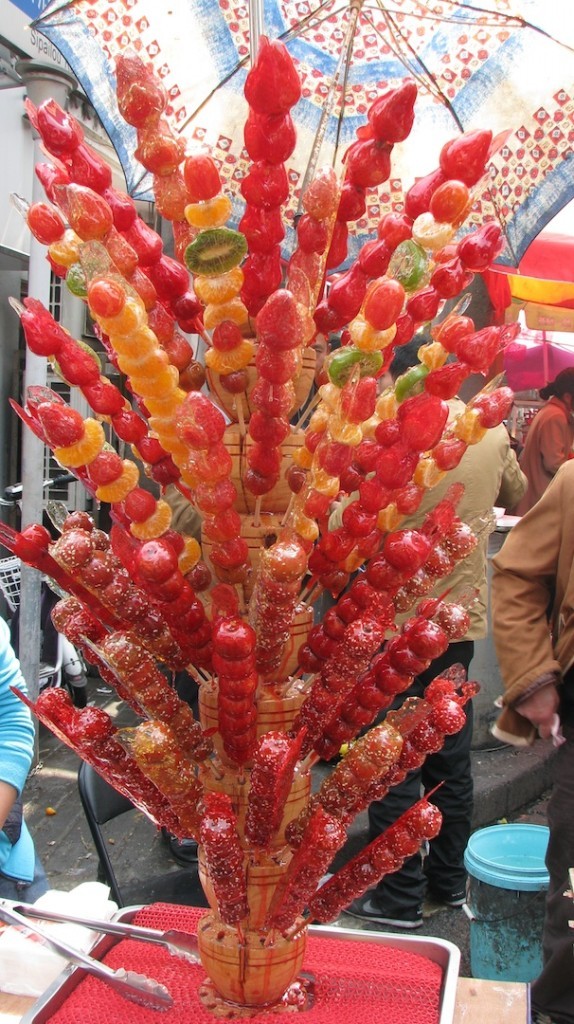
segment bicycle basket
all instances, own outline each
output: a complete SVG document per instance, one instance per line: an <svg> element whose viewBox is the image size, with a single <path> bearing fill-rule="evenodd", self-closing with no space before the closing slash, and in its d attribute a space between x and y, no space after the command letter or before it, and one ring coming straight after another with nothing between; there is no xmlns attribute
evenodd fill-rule
<svg viewBox="0 0 574 1024"><path fill-rule="evenodd" d="M20 584L21 564L19 558L12 556L0 560L0 589L11 612L15 611L19 605L20 599Z"/></svg>

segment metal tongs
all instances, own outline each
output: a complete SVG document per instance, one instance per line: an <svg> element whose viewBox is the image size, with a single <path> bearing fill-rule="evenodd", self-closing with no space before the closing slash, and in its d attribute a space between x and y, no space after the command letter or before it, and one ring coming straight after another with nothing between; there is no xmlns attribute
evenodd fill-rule
<svg viewBox="0 0 574 1024"><path fill-rule="evenodd" d="M199 962L197 935L175 929L162 930L134 925L130 923L116 922L70 915L29 904L0 899L0 907L5 906L29 918L80 925L100 933L135 939L165 946L171 954L192 962Z"/></svg>
<svg viewBox="0 0 574 1024"><path fill-rule="evenodd" d="M8 900L0 900L0 918L10 924L26 928L39 936L44 943L72 963L106 983L125 998L150 1009L167 1010L173 1006L173 1000L167 988L156 980L123 968L113 969L48 933L30 921L30 916L69 923L79 923L108 933L110 928L114 927L112 934L116 934L113 923L103 922L91 922L87 919L70 917ZM35 913L28 916L30 909Z"/></svg>

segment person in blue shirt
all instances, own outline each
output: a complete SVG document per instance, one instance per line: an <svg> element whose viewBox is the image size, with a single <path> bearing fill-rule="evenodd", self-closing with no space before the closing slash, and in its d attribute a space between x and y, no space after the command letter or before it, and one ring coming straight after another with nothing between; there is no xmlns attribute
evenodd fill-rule
<svg viewBox="0 0 574 1024"><path fill-rule="evenodd" d="M11 686L26 692L26 685L12 647L7 623L0 618L0 897L20 901L33 902L49 889L44 869L36 855L33 841L23 817L22 791L26 781L32 760L34 747L34 727L28 707L12 692Z"/></svg>

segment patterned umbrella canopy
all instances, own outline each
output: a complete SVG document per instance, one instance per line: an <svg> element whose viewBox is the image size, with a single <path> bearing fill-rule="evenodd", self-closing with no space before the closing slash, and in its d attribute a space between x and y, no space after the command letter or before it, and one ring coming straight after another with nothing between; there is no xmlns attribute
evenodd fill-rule
<svg viewBox="0 0 574 1024"><path fill-rule="evenodd" d="M376 95L407 77L416 79L419 91L415 124L408 140L394 149L391 179L370 195L365 217L355 225L360 241L373 234L380 217L391 209L400 211L404 192L416 179L437 167L441 145L462 130L485 128L509 133L489 167L488 186L476 198L474 223L496 218L504 228L508 245L502 260L514 266L538 232L574 195L574 35L565 23L563 0L487 0L482 4L470 2L399 0L262 0L251 8L237 0L54 0L35 24L61 50L97 110L124 167L130 194L151 199L149 179L134 157L135 131L121 120L115 99L114 56L130 47L154 65L171 97L167 114L173 127L188 138L188 151L207 145L221 162L223 175L231 184L246 172L242 130L246 114L243 87L250 60L250 43L258 31L286 42L303 81L303 97L294 111L299 141L288 166L293 199L285 214L286 224L297 208L297 194L311 157L317 165L340 160ZM235 187L236 217L240 217L241 196Z"/></svg>

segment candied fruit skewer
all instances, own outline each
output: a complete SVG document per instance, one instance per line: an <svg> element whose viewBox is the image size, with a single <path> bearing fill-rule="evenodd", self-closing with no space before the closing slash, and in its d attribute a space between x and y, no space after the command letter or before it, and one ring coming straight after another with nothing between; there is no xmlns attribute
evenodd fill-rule
<svg viewBox="0 0 574 1024"><path fill-rule="evenodd" d="M246 205L243 223L249 228L254 219L257 225L256 231L250 231L251 248L243 268L245 278L241 293L250 316L255 317L271 294L280 287L282 279L281 254L280 246L283 236L280 214L281 207L289 197L289 184L285 163L295 148L296 134L289 112L301 97L301 82L290 55L282 42L261 36L255 58L245 80L244 92L249 109L244 131L246 149L252 162L240 186Z"/></svg>
<svg viewBox="0 0 574 1024"><path fill-rule="evenodd" d="M90 765L112 786L128 798L156 823L180 834L178 822L161 792L140 770L135 762L118 741L118 731L109 715L102 709L89 707L82 709L75 708L68 693L60 688L48 688L40 694L35 704L17 690L18 693L38 719L64 743Z"/></svg>
<svg viewBox="0 0 574 1024"><path fill-rule="evenodd" d="M166 483L166 459L172 460L168 453L159 447L159 442L155 441L153 447L153 462L146 457L150 454L151 440L147 426L133 411L119 389L106 378L89 373L89 360L84 347L69 335L37 299L25 298L24 306L10 298L10 303L19 315L28 347L34 354L57 358L70 384L77 385L93 410L99 415L107 416L119 438L132 445L139 456L149 468L149 474L161 484ZM63 350L68 354L68 363L62 357ZM84 365L88 361L88 380ZM169 473L169 479L173 479L173 473Z"/></svg>
<svg viewBox="0 0 574 1024"><path fill-rule="evenodd" d="M307 641L299 650L299 665L306 671L313 672L318 670L332 649L332 641L339 641L347 625L369 610L377 610L378 616L386 612L391 615L391 600L400 588L422 566L432 553L436 536L444 533L452 527L452 521L455 516L455 507L462 493L462 485L449 488L445 496L432 512L428 514L419 530L396 530L387 535L382 551L369 560L365 576L354 580L350 587L325 614L323 622L312 630ZM316 548L309 558L309 568L320 578L326 563ZM328 538L335 544L337 537L332 533Z"/></svg>
<svg viewBox="0 0 574 1024"><path fill-rule="evenodd" d="M191 392L185 399L175 417L176 433L187 453L186 459L181 462L182 479L189 487L194 501L203 517L203 535L212 541L211 562L218 578L226 582L239 583L245 581L249 559L249 553L246 541L240 536L241 521L235 509L237 490L232 480L232 459L224 443L225 421L223 414L206 395Z"/></svg>
<svg viewBox="0 0 574 1024"><path fill-rule="evenodd" d="M281 470L281 445L290 432L289 414L292 410L295 395L293 382L299 372L302 350L313 335L313 325L307 310L289 290L278 288L266 298L257 315L255 322L257 345L256 365L259 377L251 393L250 401L257 414L250 419L249 430L253 443L248 449L247 458L248 466L244 476L245 487L258 498L267 493L278 483Z"/></svg>
<svg viewBox="0 0 574 1024"><path fill-rule="evenodd" d="M134 633L114 632L105 637L97 648L102 660L109 663L122 684L122 688L129 693L149 718L155 718L169 725L173 731L186 757L195 762L201 762L213 752L213 742L204 733L200 724L194 717L189 705L182 700L157 667L154 659L143 646Z"/></svg>
<svg viewBox="0 0 574 1024"><path fill-rule="evenodd" d="M394 823L320 887L310 899L308 905L308 920L324 923L334 920L343 909L387 874L398 870L406 858L416 853L423 841L434 838L442 826L442 815L438 808L426 799L422 799L397 819Z"/></svg>
<svg viewBox="0 0 574 1024"><path fill-rule="evenodd" d="M431 711L427 720L414 730L411 735L405 736L403 747L398 760L382 778L371 783L366 793L363 805L359 807L357 813L374 800L384 798L390 787L402 782L408 772L422 765L427 755L441 749L446 735L452 735L460 730L465 722L464 704L476 694L480 688L477 682L462 682L459 693L453 688L459 684L445 677L435 677L426 689L424 700L431 705ZM387 719L394 719L395 712L389 712Z"/></svg>
<svg viewBox="0 0 574 1024"><path fill-rule="evenodd" d="M303 703L294 725L297 730L305 728L306 734L303 745L303 755L310 753L327 722L336 715L359 673L366 670L375 652L380 648L389 624L386 616L379 618L367 613L348 625L345 629L341 640L333 643L333 652L326 660L311 687L309 694Z"/></svg>
<svg viewBox="0 0 574 1024"><path fill-rule="evenodd" d="M249 607L249 618L257 636L255 657L257 670L265 677L272 676L280 663L283 651L289 639L290 629L299 601L302 580L307 569L307 552L293 531L284 530L275 542L262 552Z"/></svg>
<svg viewBox="0 0 574 1024"><path fill-rule="evenodd" d="M256 699L258 679L255 663L255 633L251 626L235 615L219 616L213 625L213 667L218 679L217 705L218 711L218 727L225 754L236 764L243 765L252 758L257 738L257 706Z"/></svg>
<svg viewBox="0 0 574 1024"><path fill-rule="evenodd" d="M466 612L457 620L455 615L450 623L446 614L441 623L428 621L423 615L411 617L403 626L400 634L389 641L382 652L374 658L369 669L354 684L339 707L337 717L330 715L314 745L315 752L323 758L330 759L336 755L342 744L353 738L361 728L371 723L379 712L389 706L395 696L408 688L415 676L426 669L450 641L465 634L470 620Z"/></svg>
<svg viewBox="0 0 574 1024"><path fill-rule="evenodd" d="M207 872L214 889L219 916L225 924L238 925L248 917L249 911L247 896L247 889L245 860L237 828L237 821L233 809L231 799L227 794L209 791L205 793L199 833L199 838L205 858Z"/></svg>
<svg viewBox="0 0 574 1024"><path fill-rule="evenodd" d="M143 643L156 657L177 669L185 667L186 661L159 609L151 603L148 595L133 584L129 574L109 546L107 535L103 534L105 549L99 548L101 531L95 531L74 526L76 521L73 514L59 538L51 544L50 551L55 562L82 584L90 594L99 599L99 603L107 609L108 622L110 611L114 617L114 628L136 628Z"/></svg>
<svg viewBox="0 0 574 1024"><path fill-rule="evenodd" d="M298 760L301 752L303 732L294 737L282 732L270 731L259 738L253 757L253 763L250 774L250 783L244 832L246 840L256 849L267 850L279 828L283 817L286 801L289 794Z"/></svg>
<svg viewBox="0 0 574 1024"><path fill-rule="evenodd" d="M328 869L333 859L346 840L346 830L339 820L326 812L321 806L317 805L313 810L306 825L302 842L294 854L285 873L281 879L274 894L269 912L263 926L264 930L277 929L283 933L293 926L308 904L321 878Z"/></svg>
<svg viewBox="0 0 574 1024"><path fill-rule="evenodd" d="M195 771L193 763L182 754L179 742L169 726L159 721L147 721L134 728L122 729L118 731L118 740L135 760L142 772L160 791L165 797L172 811L177 817L180 828L177 834L190 838L198 838L199 834L203 796L203 786Z"/></svg>
<svg viewBox="0 0 574 1024"><path fill-rule="evenodd" d="M306 824L314 806L321 804L327 812L340 819L346 826L370 802L368 796L375 787L392 772L393 767L398 764L405 741L417 726L426 720L431 712L431 704L419 698L409 698L398 711L389 713L384 722L372 728L352 744L329 777L325 779L308 805L299 816L289 823L286 830L286 838L293 849L297 848L302 840Z"/></svg>
<svg viewBox="0 0 574 1024"><path fill-rule="evenodd" d="M52 540L48 530L38 524L33 524L19 533L3 522L0 526L0 540L3 545L25 563L37 569L58 584L61 588L74 596L89 608L107 626L113 629L121 626L123 621L94 594L54 559L48 550Z"/></svg>

